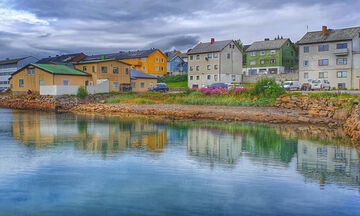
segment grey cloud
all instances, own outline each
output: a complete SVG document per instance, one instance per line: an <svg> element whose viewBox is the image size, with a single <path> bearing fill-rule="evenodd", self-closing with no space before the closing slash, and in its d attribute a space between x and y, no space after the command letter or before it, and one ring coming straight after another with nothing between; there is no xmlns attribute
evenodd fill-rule
<svg viewBox="0 0 360 216"><path fill-rule="evenodd" d="M162 39L154 42L149 45L149 48L159 48L159 49L167 51L171 49L181 50L185 50L196 45L199 41L199 37L197 36L185 36L187 35L183 36L167 37Z"/></svg>

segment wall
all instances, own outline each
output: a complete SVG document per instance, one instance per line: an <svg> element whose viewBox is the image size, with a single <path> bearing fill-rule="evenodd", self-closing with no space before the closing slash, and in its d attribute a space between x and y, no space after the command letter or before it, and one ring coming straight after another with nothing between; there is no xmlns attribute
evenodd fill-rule
<svg viewBox="0 0 360 216"><path fill-rule="evenodd" d="M140 78L131 80L132 85L132 91L141 92L147 92L150 87L154 87L157 83L157 79L138 79ZM144 83L144 88L141 88L141 83ZM135 88L134 86L135 84Z"/></svg>
<svg viewBox="0 0 360 216"><path fill-rule="evenodd" d="M143 71L143 72L154 75L154 76L165 75L167 74L167 59L166 55L161 52L160 50L157 50L154 52L146 59L148 61L146 62L147 66L146 71ZM158 71L156 71L156 66L160 67ZM156 62L156 59L158 59L158 62Z"/></svg>
<svg viewBox="0 0 360 216"><path fill-rule="evenodd" d="M243 55L241 50L236 46L234 42L232 42L229 44L221 51L220 56L220 70L221 78L226 77L231 77L232 74L233 75L238 75L235 80L231 80L231 82L241 82L241 78L243 61ZM219 82L227 82L227 80L220 79ZM227 55L230 54L230 58L228 60ZM230 76L226 76L229 74Z"/></svg>
<svg viewBox="0 0 360 216"><path fill-rule="evenodd" d="M110 87L109 80L104 80L102 81L98 80L95 86L87 86L86 88L89 94L105 93L110 92L110 88L108 87Z"/></svg>
<svg viewBox="0 0 360 216"><path fill-rule="evenodd" d="M49 86L40 86L40 95L50 95L54 96L61 95L76 95L78 92L78 88L79 90L80 86L66 86L53 85Z"/></svg>
<svg viewBox="0 0 360 216"><path fill-rule="evenodd" d="M357 88L360 86L358 84L354 86L353 83L354 79L356 79L355 83L359 83L360 78L353 77L351 76L352 72L353 56L352 49L352 45L351 41L345 41L341 42L323 43L320 45L329 45L329 51L319 51L319 44L301 45L299 48L299 79L301 83L309 82L308 80L320 79L318 74L321 72L328 72L328 78L322 78L329 81L332 87L337 88L339 83L345 83L347 88ZM348 47L348 55L342 56L337 56L334 54L337 49L337 43L347 43ZM337 65L337 58L347 58L347 65ZM319 59L329 59L329 65L325 66L319 66ZM338 78L336 73L340 71L347 72L347 78ZM309 53L304 53L304 47L309 47ZM303 65L305 60L310 61L308 66ZM308 73L308 78L305 78L305 73Z"/></svg>
<svg viewBox="0 0 360 216"><path fill-rule="evenodd" d="M220 78L220 52L215 52L213 53L212 54L212 58L208 58L208 53L189 55L188 68L188 87L192 89L193 85L198 85L198 87L204 87L211 84L218 82L219 82ZM218 53L218 58L214 58L214 53ZM210 64L211 68L209 71L207 68L208 64L209 66ZM198 65L200 67L198 72L196 69ZM218 67L218 69L214 69L216 64ZM190 56L194 56L192 61ZM210 75L210 79L208 79L208 75ZM215 75L217 76L217 80L215 79ZM197 59L197 56L199 56L199 59ZM193 70L190 69L193 68Z"/></svg>
<svg viewBox="0 0 360 216"><path fill-rule="evenodd" d="M254 75L246 76L248 75L243 75L242 79L242 83L255 83L260 80L266 78L268 78L272 77L277 81L298 81L299 79L299 73L290 73L286 74L282 74L264 75Z"/></svg>

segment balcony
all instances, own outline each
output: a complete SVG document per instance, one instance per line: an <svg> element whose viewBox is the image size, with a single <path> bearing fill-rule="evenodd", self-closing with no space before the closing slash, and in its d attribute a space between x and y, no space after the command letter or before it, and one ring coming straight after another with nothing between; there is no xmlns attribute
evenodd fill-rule
<svg viewBox="0 0 360 216"><path fill-rule="evenodd" d="M335 55L338 56L347 56L349 52L348 48L344 48L340 49L336 49L334 52Z"/></svg>

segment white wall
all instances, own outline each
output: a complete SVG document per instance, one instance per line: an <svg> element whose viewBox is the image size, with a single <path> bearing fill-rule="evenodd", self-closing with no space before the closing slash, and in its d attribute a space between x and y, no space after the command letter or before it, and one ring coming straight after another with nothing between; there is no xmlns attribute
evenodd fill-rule
<svg viewBox="0 0 360 216"><path fill-rule="evenodd" d="M50 86L40 86L40 95L55 95L53 96L60 95L76 95L80 86L60 86L52 85Z"/></svg>
<svg viewBox="0 0 360 216"><path fill-rule="evenodd" d="M97 80L97 85L95 86L87 86L86 88L89 94L104 93L108 93L110 91L109 86L109 80Z"/></svg>

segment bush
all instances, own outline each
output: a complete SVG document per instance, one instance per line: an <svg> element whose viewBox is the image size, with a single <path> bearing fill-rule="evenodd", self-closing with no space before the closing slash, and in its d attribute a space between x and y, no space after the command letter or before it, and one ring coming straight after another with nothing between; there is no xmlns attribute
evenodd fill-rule
<svg viewBox="0 0 360 216"><path fill-rule="evenodd" d="M250 93L254 96L276 97L278 97L286 92L285 91L280 85L279 85L274 81L276 80L271 80L267 78L266 78L257 82L255 86L251 91Z"/></svg>
<svg viewBox="0 0 360 216"><path fill-rule="evenodd" d="M180 75L172 76L166 75L162 77L161 76L158 80L158 83L171 83L182 82L186 82L188 78L187 79L187 75Z"/></svg>
<svg viewBox="0 0 360 216"><path fill-rule="evenodd" d="M87 95L88 97L88 92L87 91L84 87L80 87L78 90L77 97L82 98L82 99L86 97Z"/></svg>

